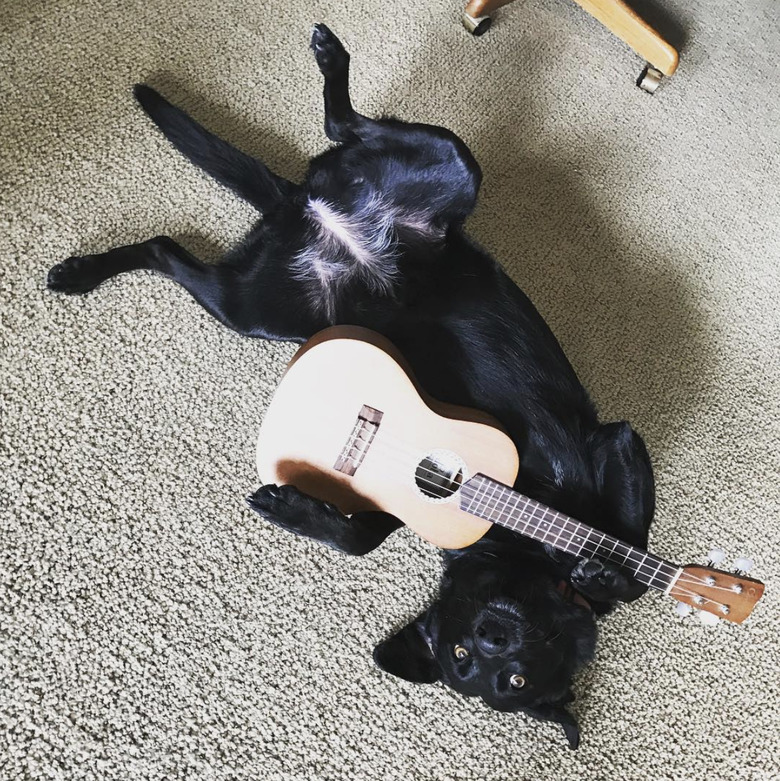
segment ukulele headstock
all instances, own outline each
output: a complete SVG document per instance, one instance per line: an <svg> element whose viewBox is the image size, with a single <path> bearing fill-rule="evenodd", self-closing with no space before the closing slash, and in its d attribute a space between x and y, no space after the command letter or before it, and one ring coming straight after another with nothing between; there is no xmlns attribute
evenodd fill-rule
<svg viewBox="0 0 780 781"><path fill-rule="evenodd" d="M740 624L748 617L764 593L764 584L757 580L746 577L745 573L751 569L753 562L746 558L737 558L734 563L736 572L730 573L708 566L689 565L682 568L682 572L668 593L678 601L678 614L684 617L695 610L702 611L698 614L704 624L717 623L717 618ZM710 564L721 564L725 556L721 550L716 549L710 552Z"/></svg>

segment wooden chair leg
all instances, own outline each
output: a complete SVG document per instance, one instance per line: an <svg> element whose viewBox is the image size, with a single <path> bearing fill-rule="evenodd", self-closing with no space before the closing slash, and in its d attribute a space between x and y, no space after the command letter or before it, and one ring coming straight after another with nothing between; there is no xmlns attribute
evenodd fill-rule
<svg viewBox="0 0 780 781"><path fill-rule="evenodd" d="M473 17L488 16L501 7L513 2L515 0L471 0L465 8L465 12Z"/></svg>
<svg viewBox="0 0 780 781"><path fill-rule="evenodd" d="M575 0L580 6L603 24L614 34L627 44L653 67L644 70L637 83L648 92L654 92L663 73L670 77L678 67L678 52L649 25L621 0ZM490 15L499 8L514 0L470 0L464 11L463 22L467 29L475 35L480 35L487 31L491 22Z"/></svg>
<svg viewBox="0 0 780 781"><path fill-rule="evenodd" d="M603 24L614 34L626 43L645 60L667 76L674 74L678 64L678 52L621 0L575 0L580 6Z"/></svg>

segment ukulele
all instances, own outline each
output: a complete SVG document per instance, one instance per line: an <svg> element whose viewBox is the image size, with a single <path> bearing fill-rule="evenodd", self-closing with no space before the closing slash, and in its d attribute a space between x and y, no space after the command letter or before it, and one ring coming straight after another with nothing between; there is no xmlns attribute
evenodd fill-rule
<svg viewBox="0 0 780 781"><path fill-rule="evenodd" d="M419 388L395 347L381 335L359 327L337 326L321 331L300 348L289 364L262 422L257 449L257 467L262 483L290 484L318 499L332 503L344 514L377 509L396 516L423 538L442 548L462 548L480 539L494 523L571 554L613 562L642 584L676 598L680 615L697 609L706 624L722 618L740 624L763 594L764 585L738 571L734 574L703 566L682 567L579 522L510 488L518 473L519 459L516 447L495 419L482 412L435 401Z"/></svg>

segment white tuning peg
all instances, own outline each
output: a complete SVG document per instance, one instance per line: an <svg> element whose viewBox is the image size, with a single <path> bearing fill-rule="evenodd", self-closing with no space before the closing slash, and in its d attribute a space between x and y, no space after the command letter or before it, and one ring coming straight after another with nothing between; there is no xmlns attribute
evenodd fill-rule
<svg viewBox="0 0 780 781"><path fill-rule="evenodd" d="M678 601L675 607L675 611L681 618L685 618L693 612L693 608L689 604Z"/></svg>
<svg viewBox="0 0 780 781"><path fill-rule="evenodd" d="M752 568L754 564L753 559L746 557L737 557L734 562L734 566L737 572L745 573L749 572Z"/></svg>
<svg viewBox="0 0 780 781"><path fill-rule="evenodd" d="M708 563L712 566L718 566L722 564L726 557L725 553L722 549L718 548L714 548L709 551L708 558Z"/></svg>
<svg viewBox="0 0 780 781"><path fill-rule="evenodd" d="M698 613L698 617L701 623L707 626L713 626L718 624L720 620L718 616L712 613L705 611L700 610Z"/></svg>

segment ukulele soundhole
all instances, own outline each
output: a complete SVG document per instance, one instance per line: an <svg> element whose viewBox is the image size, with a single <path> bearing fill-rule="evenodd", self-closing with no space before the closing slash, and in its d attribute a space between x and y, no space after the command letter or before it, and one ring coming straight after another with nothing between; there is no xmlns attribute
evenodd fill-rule
<svg viewBox="0 0 780 781"><path fill-rule="evenodd" d="M465 464L462 459L452 452L443 450L437 450L428 454L419 462L415 472L415 480L417 487L426 499L433 501L445 501L452 497L462 486L465 472Z"/></svg>

